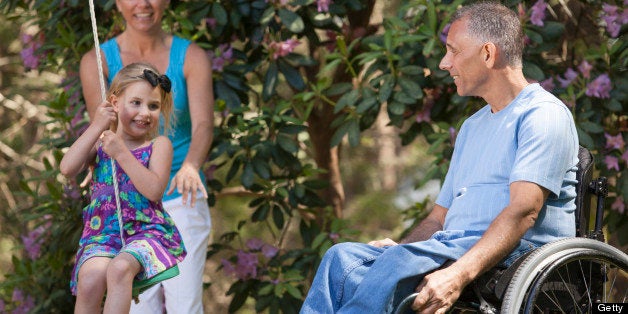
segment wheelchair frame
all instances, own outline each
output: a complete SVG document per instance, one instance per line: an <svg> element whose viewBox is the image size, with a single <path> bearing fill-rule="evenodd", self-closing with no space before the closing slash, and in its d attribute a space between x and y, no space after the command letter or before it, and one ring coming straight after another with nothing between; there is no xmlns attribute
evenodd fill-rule
<svg viewBox="0 0 628 314"><path fill-rule="evenodd" d="M576 195L576 237L563 239L549 243L521 257L508 268L495 267L477 278L463 290L458 300L449 312L478 312L489 314L500 312L508 314L523 313L590 313L595 303L606 302L628 302L628 255L605 242L602 227L603 221L604 201L608 193L607 179L603 177L592 180L593 168L593 157L586 148L580 146L578 154L579 160L577 174ZM401 301L395 313L411 313L410 306L418 294L414 292ZM591 208L591 196L596 195L596 206L594 214ZM589 230L589 224L593 217L595 221L593 230Z"/></svg>

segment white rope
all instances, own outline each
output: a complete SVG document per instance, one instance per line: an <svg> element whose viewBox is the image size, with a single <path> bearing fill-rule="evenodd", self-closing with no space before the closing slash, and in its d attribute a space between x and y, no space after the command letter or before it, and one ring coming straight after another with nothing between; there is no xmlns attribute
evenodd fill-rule
<svg viewBox="0 0 628 314"><path fill-rule="evenodd" d="M106 88L105 84L103 67L101 57L100 51L100 47L97 30L97 26L94 5L93 0L89 0L90 16L91 20L93 37L94 41L94 47L96 54L101 94L102 101L106 101ZM111 156L111 163L113 182L116 204L118 220L120 228L120 235L123 247L125 244L124 236L123 229L124 231L123 225L122 212L120 202L119 194L119 190L115 160Z"/></svg>

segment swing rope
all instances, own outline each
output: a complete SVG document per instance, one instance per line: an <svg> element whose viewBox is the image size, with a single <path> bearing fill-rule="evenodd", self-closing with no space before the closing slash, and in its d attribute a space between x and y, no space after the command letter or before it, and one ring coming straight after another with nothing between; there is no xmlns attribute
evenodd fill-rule
<svg viewBox="0 0 628 314"><path fill-rule="evenodd" d="M102 101L106 101L106 91L104 75L103 66L101 58L100 47L97 30L97 25L96 21L95 10L93 0L89 0L90 17L95 48L99 79L100 84L101 96ZM120 234L122 245L123 247L125 245L123 224L122 213L119 195L119 190L115 160L111 156L111 163L113 182L116 204L117 213L120 230Z"/></svg>

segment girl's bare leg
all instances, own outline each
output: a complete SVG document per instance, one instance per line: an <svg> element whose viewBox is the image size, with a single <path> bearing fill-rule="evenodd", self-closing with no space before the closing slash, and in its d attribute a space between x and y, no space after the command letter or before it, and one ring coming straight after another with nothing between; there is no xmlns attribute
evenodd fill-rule
<svg viewBox="0 0 628 314"><path fill-rule="evenodd" d="M103 313L129 313L132 297L132 288L133 280L137 273L139 273L141 269L141 265L134 256L128 253L122 252L112 260L107 268L106 276L107 280L107 288L108 290Z"/></svg>
<svg viewBox="0 0 628 314"><path fill-rule="evenodd" d="M102 301L106 288L106 276L107 268L112 259L105 257L94 257L85 261L79 270L77 285L77 297L75 307L75 314L81 314L86 313L88 314L101 312L102 308Z"/></svg>

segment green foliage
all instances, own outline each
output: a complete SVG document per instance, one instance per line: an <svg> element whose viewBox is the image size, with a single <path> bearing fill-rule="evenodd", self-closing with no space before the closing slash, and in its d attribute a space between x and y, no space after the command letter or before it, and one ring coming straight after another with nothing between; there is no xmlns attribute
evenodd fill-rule
<svg viewBox="0 0 628 314"><path fill-rule="evenodd" d="M346 137L350 145L361 145L361 133L372 126L381 109L386 111L390 127L399 128L402 144L411 145L418 136L426 139L435 160L422 181L445 176L458 129L466 117L485 104L479 99L457 97L451 77L437 66L445 51L442 38L452 11L465 0L443 1L409 0L399 1L399 11L371 29L359 19L372 11L375 1L335 0L319 10L319 0L173 1L164 21L165 29L195 41L213 57L217 120L213 145L207 165L212 204L226 187L241 187L252 196L249 217L211 246L210 257L223 258L222 268L236 278L227 293L233 297L229 311L235 311L253 298L256 311L294 312L299 308L321 254L334 243L352 238L354 234L346 227L346 221L332 217L331 210L318 191L330 185L320 177L327 172L316 165L312 117L326 109L331 109L323 128L333 131L327 142L329 148L341 145ZM593 24L604 13L602 0L552 2L542 26L531 18L533 1L505 1L520 14L527 37L524 72L530 79L540 81L572 109L581 143L595 153L597 170L611 182L606 223L610 232L618 232L620 241L627 241L628 157L624 140L628 137L626 58L625 26L614 36L605 24ZM0 286L0 299L8 303L14 290L28 291L34 297L38 312L54 312L72 305L67 286L76 240L80 231L81 197L69 197L79 189L71 181L61 190L57 167L61 149L76 137L83 114L77 76L80 56L93 46L86 1L44 1L0 0L0 11L14 21L38 26L38 68L65 74L64 92L46 104L52 128L44 142L54 152L41 176L21 185L29 202L21 204L18 220L28 222L30 231L40 224L49 225L43 238L41 258L32 261L23 254L14 258L14 270ZM115 36L123 26L111 0L96 1L100 42ZM421 218L425 213L425 202L407 211L407 215ZM247 238L246 228L261 228L256 240ZM604 89L605 77L611 81L609 88ZM611 2L621 8L621 1Z"/></svg>

